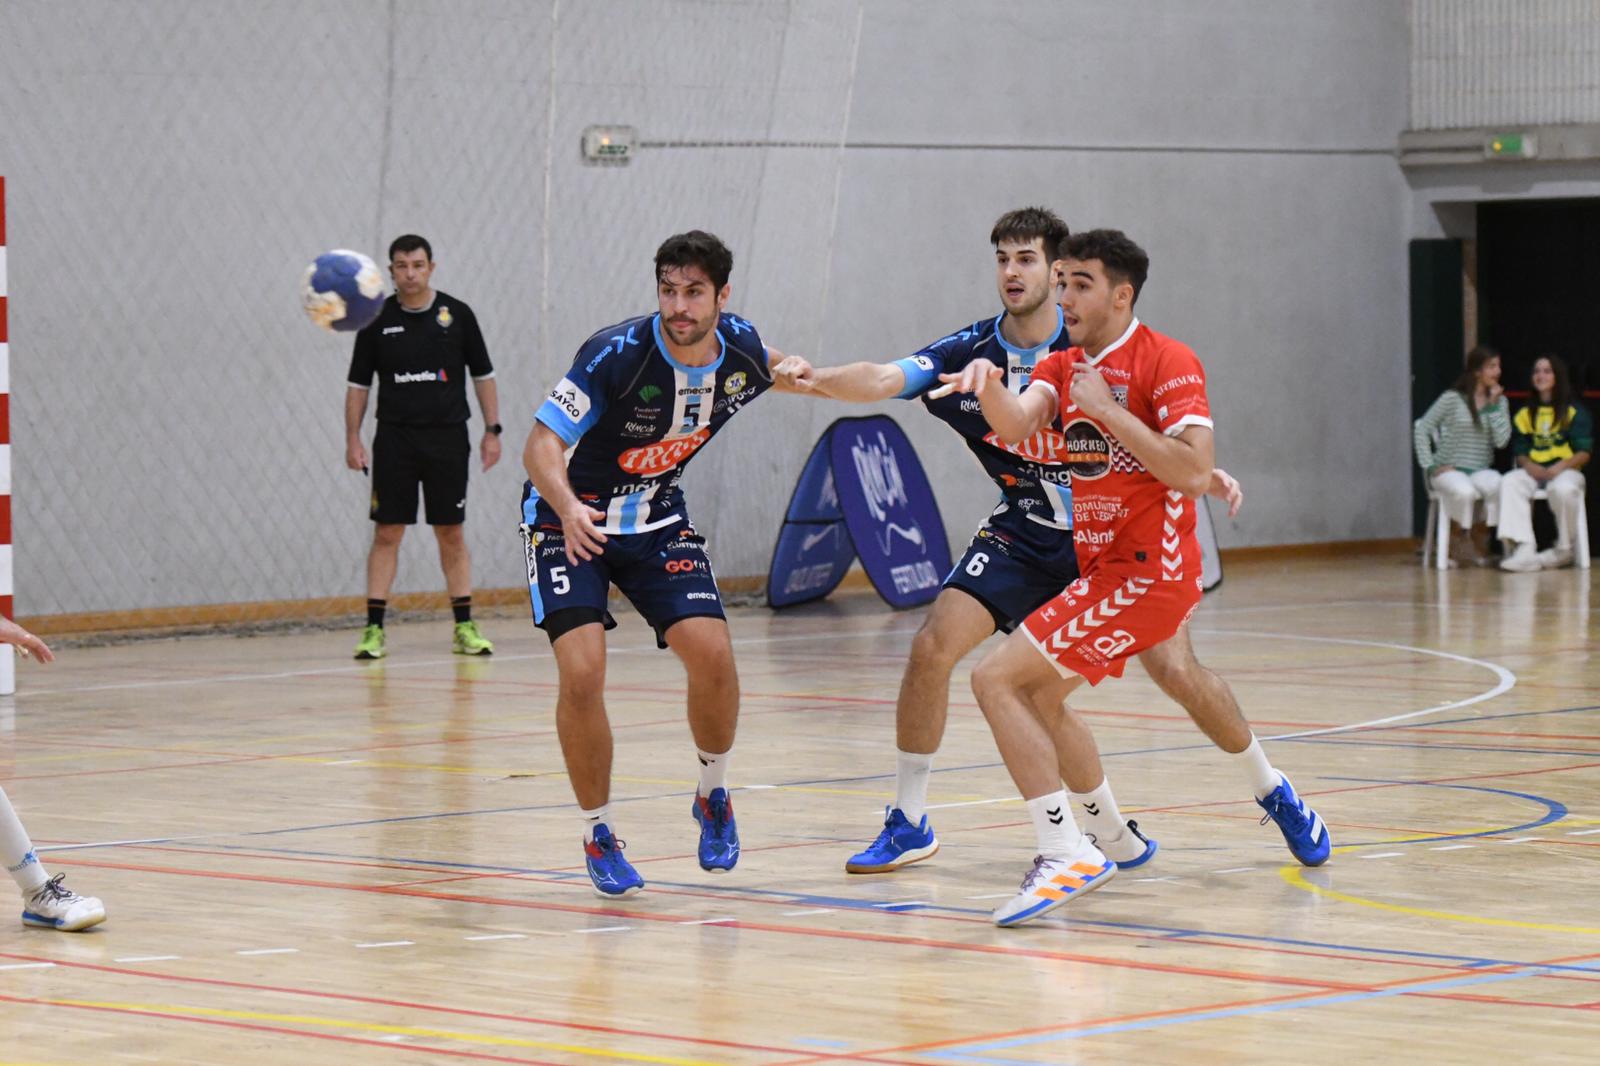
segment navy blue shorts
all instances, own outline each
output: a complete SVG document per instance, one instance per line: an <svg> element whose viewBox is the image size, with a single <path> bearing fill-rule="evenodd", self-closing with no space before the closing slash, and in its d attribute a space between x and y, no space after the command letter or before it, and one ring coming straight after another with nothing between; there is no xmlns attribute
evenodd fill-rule
<svg viewBox="0 0 1600 1066"><path fill-rule="evenodd" d="M974 597L989 610L999 631L1011 633L1021 621L1080 577L1071 531L1057 530L1023 518L1009 520L1004 516L984 522L943 584L944 588L957 588Z"/></svg>
<svg viewBox="0 0 1600 1066"><path fill-rule="evenodd" d="M573 564L566 558L564 533L552 525L523 526L533 620L538 627L547 630L552 641L577 624L600 620L608 630L617 625L607 609L610 586L614 583L655 630L659 647L666 647L664 632L675 623L689 617L726 618L703 539L686 519L665 528L638 534L608 534L601 556Z"/></svg>

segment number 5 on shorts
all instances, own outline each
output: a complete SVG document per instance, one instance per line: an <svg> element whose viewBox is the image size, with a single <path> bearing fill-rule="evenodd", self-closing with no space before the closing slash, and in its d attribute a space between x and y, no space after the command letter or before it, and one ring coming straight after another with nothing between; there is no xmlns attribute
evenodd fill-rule
<svg viewBox="0 0 1600 1066"><path fill-rule="evenodd" d="M549 574L553 594L558 595L565 595L570 589L570 583L566 573L566 567L555 567L550 569Z"/></svg>

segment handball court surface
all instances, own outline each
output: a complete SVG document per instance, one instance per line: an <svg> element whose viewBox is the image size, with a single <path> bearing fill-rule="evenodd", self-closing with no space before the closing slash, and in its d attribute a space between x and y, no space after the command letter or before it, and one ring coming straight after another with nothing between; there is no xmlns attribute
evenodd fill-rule
<svg viewBox="0 0 1600 1066"><path fill-rule="evenodd" d="M554 666L546 640L521 615L485 619L499 653L490 661L451 657L447 621L392 624L386 662L350 662L355 632L199 638L65 649L53 667L19 663L21 694L0 719L0 775L53 872L107 902L108 923L81 936L23 929L11 912L0 928L0 1063L306 1063L1167 1064L1595 1061L1600 1010L1600 671L1589 573L1424 572L1410 555L1236 562L1191 622L1199 657L1231 682L1259 734L1271 755L1330 825L1336 850L1324 868L1299 868L1226 761L1140 672L1078 693L1124 811L1161 845L1155 860L1039 922L1003 931L988 912L1015 889L1033 854L1033 833L966 683L973 655L952 680L951 719L928 797L942 851L894 875L849 876L842 862L874 837L893 792L893 698L920 611L895 613L864 593L780 614L754 607L729 611L745 699L730 781L745 851L735 872L715 877L698 869L689 804L696 774L679 666L625 607L610 642L608 702L616 734L614 824L648 888L625 902L596 898L583 871L579 824L553 730Z"/></svg>

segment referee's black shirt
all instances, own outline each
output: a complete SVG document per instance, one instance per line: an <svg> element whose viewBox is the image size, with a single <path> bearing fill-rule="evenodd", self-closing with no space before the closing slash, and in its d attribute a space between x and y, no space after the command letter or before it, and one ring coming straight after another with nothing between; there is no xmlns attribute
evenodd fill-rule
<svg viewBox="0 0 1600 1066"><path fill-rule="evenodd" d="M466 423L470 416L465 381L469 371L475 381L493 377L494 371L474 313L465 303L437 289L431 306L415 312L401 307L396 296L388 296L376 320L357 334L347 383L358 388L370 388L375 372L379 381L376 418L379 423L424 426Z"/></svg>

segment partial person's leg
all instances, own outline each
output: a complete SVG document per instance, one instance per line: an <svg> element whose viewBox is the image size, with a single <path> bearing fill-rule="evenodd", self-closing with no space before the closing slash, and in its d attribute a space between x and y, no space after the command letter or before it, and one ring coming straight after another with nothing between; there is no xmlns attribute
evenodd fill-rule
<svg viewBox="0 0 1600 1066"><path fill-rule="evenodd" d="M1186 623L1173 637L1139 654L1140 662L1161 690L1184 708L1194 722L1216 746L1229 755L1253 791L1255 799L1279 825L1292 852L1305 865L1320 865L1330 854L1331 842L1322 820L1294 792L1286 776L1272 766L1240 710L1229 685L1195 658Z"/></svg>
<svg viewBox="0 0 1600 1066"><path fill-rule="evenodd" d="M687 617L669 625L662 637L683 663L686 671L688 718L700 765L700 776L692 811L702 830L698 857L703 870L724 872L733 868L739 857L738 837L726 784L727 774L737 727L739 687L727 621L717 617Z"/></svg>
<svg viewBox="0 0 1600 1066"><path fill-rule="evenodd" d="M433 525L433 529L437 540L441 567L446 580L447 589L452 601L464 597L470 597L472 589L470 574L470 557L465 535L464 523Z"/></svg>
<svg viewBox="0 0 1600 1066"><path fill-rule="evenodd" d="M1458 470L1450 470L1433 475L1432 486L1440 496L1444 512L1455 525L1462 529L1470 528L1478 495L1468 475Z"/></svg>
<svg viewBox="0 0 1600 1066"><path fill-rule="evenodd" d="M386 601L390 594L397 570L399 549L406 529L406 525L393 523L376 523L367 566L367 595L369 600Z"/></svg>
<svg viewBox="0 0 1600 1066"><path fill-rule="evenodd" d="M1083 813L1085 834L1122 869L1140 866L1154 855L1159 846L1139 832L1137 823L1123 817L1103 769L1093 734L1079 714L1066 704L1051 704L1047 695L1041 695L1041 702L1035 704L1034 713L1050 734L1057 752L1061 777L1068 789L1068 797L1075 810Z"/></svg>
<svg viewBox="0 0 1600 1066"><path fill-rule="evenodd" d="M1489 565L1488 527L1498 527L1499 495L1502 474L1493 468L1473 471L1469 478L1482 504L1483 519L1474 521L1471 532L1472 545L1476 564L1482 566ZM1478 513L1475 506L1474 515Z"/></svg>
<svg viewBox="0 0 1600 1066"><path fill-rule="evenodd" d="M1505 549L1505 556L1500 568L1510 571L1529 571L1538 569L1532 520L1532 499L1539 486L1525 471L1518 469L1505 474L1500 481L1498 514L1499 522L1499 536Z"/></svg>
<svg viewBox="0 0 1600 1066"><path fill-rule="evenodd" d="M78 931L100 923L106 916L101 900L77 895L62 885L63 875L51 878L38 858L31 841L4 790L0 788L0 863L17 884L23 899L22 921L24 925L57 929L64 931Z"/></svg>
<svg viewBox="0 0 1600 1066"><path fill-rule="evenodd" d="M1569 565L1573 560L1574 540L1579 511L1585 504L1585 478L1580 472L1568 469L1547 483L1548 501L1556 520L1558 535L1551 564L1558 567Z"/></svg>
<svg viewBox="0 0 1600 1066"><path fill-rule="evenodd" d="M613 740L604 702L606 655L603 625L595 622L578 626L556 637L551 644L558 670L557 731L572 788L581 809L590 813L608 805L613 752Z"/></svg>

